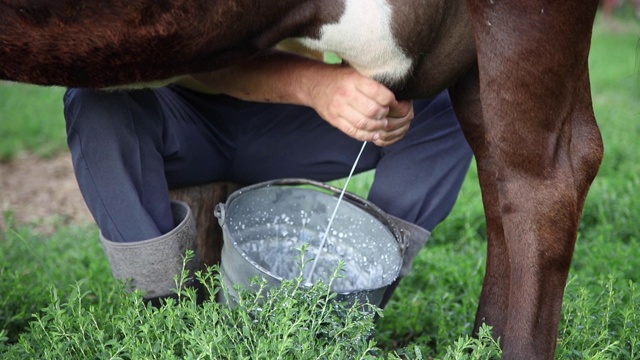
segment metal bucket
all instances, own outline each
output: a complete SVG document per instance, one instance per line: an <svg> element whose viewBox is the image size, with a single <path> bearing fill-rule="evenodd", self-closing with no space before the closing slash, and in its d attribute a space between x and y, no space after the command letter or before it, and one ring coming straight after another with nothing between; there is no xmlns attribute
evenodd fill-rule
<svg viewBox="0 0 640 360"><path fill-rule="evenodd" d="M218 204L214 212L222 228L224 241L221 256L221 268L223 279L232 297L236 296L233 285L242 284L246 289L251 287L250 281L257 275L266 278L269 287L279 285L283 279L295 278L301 274L301 249L304 244L309 244L304 259L316 258L318 249L341 190L323 183L305 179L280 179L243 188L231 194L225 204ZM379 305L386 288L398 277L402 264L404 246L401 234L393 221L375 205L353 194L345 193L333 223L312 278L314 282L319 279L327 283L336 270L339 260L345 261L342 277L334 280L331 288L341 300ZM307 279L312 264L309 260L302 269L303 278Z"/></svg>

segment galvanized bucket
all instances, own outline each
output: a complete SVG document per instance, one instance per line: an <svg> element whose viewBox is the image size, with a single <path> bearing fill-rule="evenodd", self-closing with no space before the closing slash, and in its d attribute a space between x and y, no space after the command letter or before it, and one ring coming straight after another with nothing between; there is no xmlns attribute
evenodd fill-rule
<svg viewBox="0 0 640 360"><path fill-rule="evenodd" d="M223 230L224 242L221 255L221 268L223 279L232 297L236 296L233 286L239 283L250 289L250 281L257 275L265 278L269 286L277 286L285 279L297 277L302 273L304 279L308 279L312 262L301 265L302 246L306 244L308 248L304 258L308 260L316 258L318 249L341 190L323 183L305 179L282 179L266 182L243 188L231 194L225 203L216 205L215 214ZM404 245L400 231L389 217L375 205L353 194L345 193L333 223L312 278L313 282L319 279L327 283L337 268L339 260L345 261L342 277L334 280L331 288L341 300L379 305L386 288L398 277L402 264Z"/></svg>

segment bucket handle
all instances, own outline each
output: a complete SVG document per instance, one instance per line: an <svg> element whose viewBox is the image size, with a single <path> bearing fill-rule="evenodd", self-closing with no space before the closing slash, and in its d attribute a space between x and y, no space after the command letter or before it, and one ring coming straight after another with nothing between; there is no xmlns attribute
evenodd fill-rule
<svg viewBox="0 0 640 360"><path fill-rule="evenodd" d="M214 215L218 220L219 225L222 227L225 221L226 207L224 203L219 203L215 206L214 211Z"/></svg>

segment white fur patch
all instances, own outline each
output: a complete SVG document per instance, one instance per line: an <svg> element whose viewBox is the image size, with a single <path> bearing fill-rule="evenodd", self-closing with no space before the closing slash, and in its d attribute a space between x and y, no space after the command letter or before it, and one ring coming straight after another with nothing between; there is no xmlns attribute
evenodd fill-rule
<svg viewBox="0 0 640 360"><path fill-rule="evenodd" d="M375 78L389 84L397 83L403 80L412 67L412 61L402 50L393 37L391 24L392 10L389 4L384 0L345 0L345 12L337 24L328 24L321 27L320 39L304 38L297 39L310 48L325 52L328 51L333 52L345 60L360 73L366 76Z"/></svg>

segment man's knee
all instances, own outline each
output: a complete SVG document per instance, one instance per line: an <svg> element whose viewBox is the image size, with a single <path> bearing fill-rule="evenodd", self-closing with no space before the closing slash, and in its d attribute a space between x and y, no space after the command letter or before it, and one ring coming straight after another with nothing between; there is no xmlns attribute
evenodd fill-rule
<svg viewBox="0 0 640 360"><path fill-rule="evenodd" d="M64 112L68 136L80 135L83 139L92 139L96 138L103 139L133 135L158 133L162 131L162 118L155 95L151 90L128 91L108 91L88 89L69 89L64 96Z"/></svg>
<svg viewBox="0 0 640 360"><path fill-rule="evenodd" d="M117 106L118 100L109 98L118 97L122 97L123 95L98 90L88 89L79 89L73 88L67 90L64 96L64 114L68 133L75 132L83 133L96 127L103 127L99 123L105 120L105 116L101 116L109 106ZM117 124L117 119L113 119L113 125Z"/></svg>
<svg viewBox="0 0 640 360"><path fill-rule="evenodd" d="M90 110L86 112L91 112L104 106L108 97L120 96L116 93L103 91L100 90L77 88L68 88L63 98L65 115L67 122L76 116L82 111Z"/></svg>

